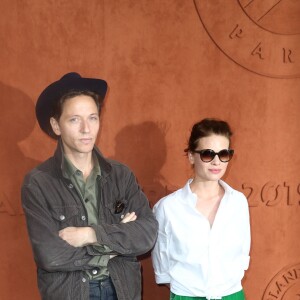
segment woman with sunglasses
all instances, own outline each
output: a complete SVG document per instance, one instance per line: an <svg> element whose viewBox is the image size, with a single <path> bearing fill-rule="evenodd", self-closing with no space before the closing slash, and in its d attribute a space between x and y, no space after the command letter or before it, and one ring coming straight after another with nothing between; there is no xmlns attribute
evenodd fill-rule
<svg viewBox="0 0 300 300"><path fill-rule="evenodd" d="M186 151L188 159L193 168L194 177L188 181L184 187L160 200L154 207L154 212L159 223L159 230L157 242L152 253L152 258L157 284L168 284L170 288L170 300L211 300L215 299L230 300L244 300L245 298L241 283L245 271L249 264L250 230L248 205L246 197L221 180L234 153L230 146L231 129L226 122L215 119L204 119L193 126Z"/></svg>

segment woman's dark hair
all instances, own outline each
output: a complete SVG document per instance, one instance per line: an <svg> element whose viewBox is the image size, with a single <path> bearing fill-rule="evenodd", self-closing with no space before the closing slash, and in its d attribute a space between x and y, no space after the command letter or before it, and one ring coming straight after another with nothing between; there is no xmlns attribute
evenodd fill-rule
<svg viewBox="0 0 300 300"><path fill-rule="evenodd" d="M228 123L224 121L217 119L210 118L206 118L197 123L193 125L188 143L188 147L184 150L186 153L195 151L198 145L198 143L199 139L213 135L213 134L220 135L224 136L228 138L229 142L232 135L232 132Z"/></svg>
<svg viewBox="0 0 300 300"><path fill-rule="evenodd" d="M66 101L77 96L83 95L90 96L94 100L98 110L99 115L100 115L102 104L102 100L99 95L91 91L85 91L71 90L62 96L55 104L52 109L52 111L51 116L58 121L59 121L63 111L63 106ZM50 136L56 139L59 137L53 132L53 131L49 121L49 127L48 131Z"/></svg>

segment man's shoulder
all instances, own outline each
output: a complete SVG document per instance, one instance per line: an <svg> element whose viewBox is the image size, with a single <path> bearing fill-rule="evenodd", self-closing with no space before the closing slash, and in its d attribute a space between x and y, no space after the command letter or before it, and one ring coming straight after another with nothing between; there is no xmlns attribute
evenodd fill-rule
<svg viewBox="0 0 300 300"><path fill-rule="evenodd" d="M46 177L44 176L48 176L53 173L54 169L54 158L52 157L39 164L34 168L27 173L24 178L23 184L28 184L32 182L40 179Z"/></svg>
<svg viewBox="0 0 300 300"><path fill-rule="evenodd" d="M117 171L130 172L130 173L132 172L130 168L130 167L125 164L121 162L110 158L106 158L106 160L110 165L112 169L112 171Z"/></svg>

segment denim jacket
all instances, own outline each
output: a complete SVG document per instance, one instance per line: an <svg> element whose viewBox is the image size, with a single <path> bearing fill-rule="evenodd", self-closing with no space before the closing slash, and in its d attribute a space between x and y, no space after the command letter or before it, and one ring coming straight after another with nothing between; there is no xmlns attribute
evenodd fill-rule
<svg viewBox="0 0 300 300"><path fill-rule="evenodd" d="M88 226L87 213L81 199L70 180L62 176L62 157L61 142L58 142L58 146L53 156L26 175L22 187L22 203L26 218L28 231L37 268L38 285L42 300L89 300L89 280L84 270L96 268L90 261L97 255L101 255L100 248L91 246L79 247L73 247L58 236L58 231L69 226L81 227ZM141 300L141 281L140 264L136 257L151 250L156 240L158 224L149 206L148 200L138 185L132 172L125 166L120 163L103 158L96 146L94 150L99 161L102 175L99 179L99 225L93 225L99 243L108 246L117 256L109 260L108 269L116 289L118 300ZM120 223L122 215L128 212L135 212L138 220L128 223ZM116 211L116 205L121 205L122 211Z"/></svg>

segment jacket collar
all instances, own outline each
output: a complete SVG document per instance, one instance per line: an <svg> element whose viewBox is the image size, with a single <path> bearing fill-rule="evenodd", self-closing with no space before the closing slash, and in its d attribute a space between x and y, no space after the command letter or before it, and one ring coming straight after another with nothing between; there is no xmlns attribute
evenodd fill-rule
<svg viewBox="0 0 300 300"><path fill-rule="evenodd" d="M100 166L101 172L102 177L107 177L111 171L112 167L110 163L105 159L100 151L97 146L94 146L93 152L96 156L98 160ZM63 147L61 139L59 139L57 145L54 155L55 162L58 168L60 174L62 175L62 170L64 161L63 158Z"/></svg>

